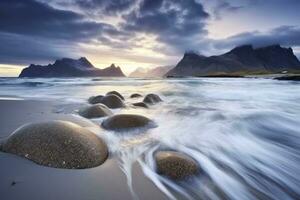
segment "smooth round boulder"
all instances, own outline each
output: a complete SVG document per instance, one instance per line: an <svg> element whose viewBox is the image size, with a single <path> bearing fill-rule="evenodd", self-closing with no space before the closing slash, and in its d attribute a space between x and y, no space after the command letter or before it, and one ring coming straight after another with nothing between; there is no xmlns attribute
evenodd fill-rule
<svg viewBox="0 0 300 200"><path fill-rule="evenodd" d="M72 169L80 169L96 167L104 163L108 156L108 149L103 140L102 140L90 131L76 124L65 121L51 121L47 122L35 123L24 125L11 134L8 139L4 142L2 150L7 153L11 153L28 159L38 164L50 167Z"/></svg>
<svg viewBox="0 0 300 200"><path fill-rule="evenodd" d="M100 103L101 103L112 109L120 108L125 107L125 105L121 98L116 95L112 94L110 95L106 95L108 96L103 97Z"/></svg>
<svg viewBox="0 0 300 200"><path fill-rule="evenodd" d="M131 95L130 98L138 98L142 97L142 95L137 93L135 93Z"/></svg>
<svg viewBox="0 0 300 200"><path fill-rule="evenodd" d="M102 127L105 129L109 130L120 131L136 128L141 128L145 127L149 128L153 128L155 127L155 123L151 120L146 117L140 115L128 114L118 114L120 115L115 115L111 117L108 118L102 122Z"/></svg>
<svg viewBox="0 0 300 200"><path fill-rule="evenodd" d="M148 105L143 102L137 102L139 103L135 103L131 104L137 107L149 108Z"/></svg>
<svg viewBox="0 0 300 200"><path fill-rule="evenodd" d="M99 95L97 96L93 96L88 99L88 102L91 104L96 104L101 103L101 101L104 96L103 95Z"/></svg>
<svg viewBox="0 0 300 200"><path fill-rule="evenodd" d="M119 92L115 91L111 91L106 94L107 95L113 95L111 94L118 96L120 99L125 100L124 98Z"/></svg>
<svg viewBox="0 0 300 200"><path fill-rule="evenodd" d="M150 94L146 95L146 96L143 101L144 103L151 104L155 104L162 101L162 100L158 95L154 94Z"/></svg>
<svg viewBox="0 0 300 200"><path fill-rule="evenodd" d="M199 171L198 165L195 160L186 155L185 154L173 151L160 151L155 154L156 165L157 169L157 173L165 176L172 179L177 180L181 180L186 179L197 174Z"/></svg>
<svg viewBox="0 0 300 200"><path fill-rule="evenodd" d="M96 104L91 106L85 107L79 110L78 114L81 115L81 116L89 119L96 118L104 117L109 116L113 114L109 109L108 107L102 104Z"/></svg>

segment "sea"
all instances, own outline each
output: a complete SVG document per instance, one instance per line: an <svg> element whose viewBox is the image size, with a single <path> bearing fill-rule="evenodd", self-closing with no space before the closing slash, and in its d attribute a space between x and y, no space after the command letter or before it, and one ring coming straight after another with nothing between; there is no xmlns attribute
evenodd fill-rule
<svg viewBox="0 0 300 200"><path fill-rule="evenodd" d="M188 199L231 199L238 200L269 199L281 200L300 199L300 82L274 80L270 78L201 78L157 79L111 78L92 77L90 78L36 78L32 79L0 78L0 99L50 100L60 102L62 113L70 105L86 105L89 96L102 95L114 90L120 92L125 98L126 108L113 110L114 113L127 113L143 115L151 119L157 124L156 128L145 130L138 130L119 133L101 130L99 134L104 137L112 154L116 155L120 167L126 175L128 185L134 197L138 199L132 186L132 175L133 165L138 163L146 177L171 199L181 198ZM188 155L196 161L201 169L201 174L185 181L173 181L156 173L154 155L157 151L164 149L178 151ZM148 94L153 93L158 94L164 101L147 109L134 107L132 103L143 100L129 98L132 93ZM92 121L100 125L104 119L99 118ZM76 110L68 112L76 116Z"/></svg>

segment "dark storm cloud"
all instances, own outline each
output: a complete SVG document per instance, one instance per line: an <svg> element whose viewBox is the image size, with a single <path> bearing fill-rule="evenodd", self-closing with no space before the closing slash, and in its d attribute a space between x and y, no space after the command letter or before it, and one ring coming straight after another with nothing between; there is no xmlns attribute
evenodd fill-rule
<svg viewBox="0 0 300 200"><path fill-rule="evenodd" d="M221 19L222 14L225 12L235 12L239 11L243 8L245 7L241 5L233 5L228 2L229 1L222 0L218 0L216 4L216 5L213 10L213 14L216 19Z"/></svg>
<svg viewBox="0 0 300 200"><path fill-rule="evenodd" d="M10 33L25 35L36 36L48 38L62 39L75 41L80 40L87 40L99 34L107 32L115 32L114 27L108 24L94 22L85 20L83 15L70 11L54 9L46 4L34 1L35 0L0 0L0 31Z"/></svg>
<svg viewBox="0 0 300 200"><path fill-rule="evenodd" d="M204 9L201 3L194 0L145 0L141 1L137 8L127 15L124 15L125 22L122 26L126 31L135 32L140 32L151 33L157 36L158 41L176 48L181 46L181 49L186 47L186 45L193 44L195 37L208 33L205 29L205 23L209 15Z"/></svg>
<svg viewBox="0 0 300 200"><path fill-rule="evenodd" d="M0 63L14 63L18 64L22 62L26 63L30 60L34 61L47 60L59 57L70 55L69 49L73 49L73 55L75 55L74 48L78 42L89 42L101 35L106 35L118 36L120 33L116 30L114 26L108 24L91 21L86 20L84 16L72 11L56 9L44 3L31 0L1 0L0 3L0 59Z"/></svg>
<svg viewBox="0 0 300 200"><path fill-rule="evenodd" d="M117 14L123 11L125 11L132 7L136 2L136 0L76 0L72 3L78 4L77 5L83 9L86 9L90 11L97 11L97 13L102 14Z"/></svg>
<svg viewBox="0 0 300 200"><path fill-rule="evenodd" d="M76 51L76 47L71 47L68 43L66 46L63 42L55 43L50 40L40 40L33 37L23 36L15 34L7 33L0 33L0 63L9 64L27 65L33 62L37 62L42 64L46 64L46 62L51 62L55 59L64 56L73 56L75 51Z"/></svg>
<svg viewBox="0 0 300 200"><path fill-rule="evenodd" d="M290 26L280 26L282 27L275 28L268 32L249 32L243 33L218 41L215 42L215 46L218 48L228 48L239 45L248 44L252 44L257 47L258 47L275 44L280 44L284 46L300 46L300 27Z"/></svg>
<svg viewBox="0 0 300 200"><path fill-rule="evenodd" d="M212 23L215 19L225 17L227 13L240 13L249 8L261 8L260 12L267 12L272 13L272 9L284 8L284 16L288 16L289 10L300 5L300 0L275 0L271 2L260 0L144 0L0 0L0 63L25 63L39 61L45 61L64 56L77 56L80 49L80 44L91 44L96 48L104 46L116 50L134 50L134 48L149 48L165 55L179 55L186 50L192 50L209 51L213 49L228 49L238 45L249 43L259 46L277 43L288 46L299 46L299 27L293 26L283 26L267 32L248 32L240 34L221 40L208 39L207 22ZM150 47L143 47L144 41L149 42L149 34L155 40ZM294 18L290 17L292 22Z"/></svg>

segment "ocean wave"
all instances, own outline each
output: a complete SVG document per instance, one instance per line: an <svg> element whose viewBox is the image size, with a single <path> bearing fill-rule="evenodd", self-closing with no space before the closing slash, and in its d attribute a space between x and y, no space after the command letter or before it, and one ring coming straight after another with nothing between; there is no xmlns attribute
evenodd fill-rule
<svg viewBox="0 0 300 200"><path fill-rule="evenodd" d="M86 102L88 97L116 90L124 96L128 105L137 100L129 99L130 94L138 92L142 94L155 93L159 94L164 101L147 109L139 109L129 106L125 109L112 111L116 113L131 113L144 115L152 119L157 123L158 127L139 134L130 133L126 134L115 134L103 130L99 132L105 139L112 154L118 158L119 163L127 178L130 191L136 196L132 182L132 167L137 161L141 165L144 173L155 185L171 199L227 199L248 200L257 199L300 199L300 125L300 92L300 84L261 79L189 79L156 80L142 79L103 79L95 80L88 78L58 79L30 79L23 81L16 79L0 79L0 95L46 97L54 99L63 100L69 103L73 101ZM156 173L154 155L158 149L170 149L182 152L193 158L201 166L202 173L189 182L179 182L173 181ZM24 83L28 87L35 87L31 90L24 90ZM96 119L95 123L101 124L102 119ZM7 89L7 83L13 86ZM44 88L49 84L53 86Z"/></svg>
<svg viewBox="0 0 300 200"><path fill-rule="evenodd" d="M39 87L44 86L42 87L48 86L52 86L52 84L44 82L40 82L36 81L37 82L0 82L0 86L18 86L33 87Z"/></svg>

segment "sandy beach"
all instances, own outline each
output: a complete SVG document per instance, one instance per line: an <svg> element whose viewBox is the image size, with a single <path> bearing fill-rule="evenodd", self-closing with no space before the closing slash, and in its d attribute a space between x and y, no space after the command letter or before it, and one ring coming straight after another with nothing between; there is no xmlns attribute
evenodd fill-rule
<svg viewBox="0 0 300 200"><path fill-rule="evenodd" d="M101 165L95 168L74 170L50 168L36 164L26 159L10 154L0 152L0 164L1 168L0 173L0 189L1 199L9 200L26 199L36 200L45 199L50 200L54 199L75 200L80 200L84 199L88 200L109 199L135 199L128 186L126 177L120 168L117 159L112 155ZM0 100L0 106L1 118L0 123L1 129L0 136L2 141L16 129L22 125L27 123L51 120L67 120L88 128L97 129L97 125L88 120L78 116L70 114L58 113L57 108L57 103L49 101L23 100ZM151 181L146 178L137 162L133 167L134 174L132 182L134 193L141 199L168 199Z"/></svg>

